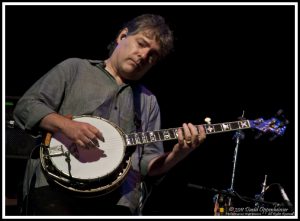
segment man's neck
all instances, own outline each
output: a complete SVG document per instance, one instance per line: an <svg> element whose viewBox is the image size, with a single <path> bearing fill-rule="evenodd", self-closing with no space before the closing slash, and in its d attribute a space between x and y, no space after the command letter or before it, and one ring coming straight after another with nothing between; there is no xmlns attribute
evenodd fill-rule
<svg viewBox="0 0 300 221"><path fill-rule="evenodd" d="M114 69L111 64L111 61L108 59L104 61L105 63L105 71L106 69L108 73L113 76L116 81L118 85L122 85L124 82L124 81L121 77L121 76L117 74L117 73Z"/></svg>

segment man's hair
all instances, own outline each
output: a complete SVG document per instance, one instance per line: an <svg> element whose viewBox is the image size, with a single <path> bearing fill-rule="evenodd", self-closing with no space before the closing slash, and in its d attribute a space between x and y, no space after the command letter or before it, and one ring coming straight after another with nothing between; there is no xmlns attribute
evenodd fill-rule
<svg viewBox="0 0 300 221"><path fill-rule="evenodd" d="M146 36L152 37L160 44L161 50L161 54L160 58L162 58L169 54L170 52L173 48L173 33L163 17L159 15L149 14L144 14L134 18L123 26L119 32L119 33L125 28L129 29L128 30L128 35L134 35L140 32L146 31L145 32ZM113 41L108 47L109 51L110 50L109 54L111 55L117 45L115 41Z"/></svg>

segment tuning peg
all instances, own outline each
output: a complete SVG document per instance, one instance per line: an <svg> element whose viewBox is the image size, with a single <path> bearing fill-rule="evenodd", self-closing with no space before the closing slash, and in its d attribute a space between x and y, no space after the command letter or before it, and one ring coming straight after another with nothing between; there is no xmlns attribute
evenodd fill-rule
<svg viewBox="0 0 300 221"><path fill-rule="evenodd" d="M255 120L254 119L254 123L257 125L260 124L264 122L264 119L263 118L259 118Z"/></svg>
<svg viewBox="0 0 300 221"><path fill-rule="evenodd" d="M259 133L255 136L255 140L259 139L263 134L264 133L259 132L261 133Z"/></svg>
<svg viewBox="0 0 300 221"><path fill-rule="evenodd" d="M283 110L281 109L280 109L276 112L275 117L278 117L282 115L283 114Z"/></svg>
<svg viewBox="0 0 300 221"><path fill-rule="evenodd" d="M278 136L279 135L275 135L270 138L269 137L269 141L274 141Z"/></svg>
<svg viewBox="0 0 300 221"><path fill-rule="evenodd" d="M211 118L207 117L203 120L208 124L211 124Z"/></svg>
<svg viewBox="0 0 300 221"><path fill-rule="evenodd" d="M284 114L283 115L283 111L281 108L280 111L279 109L275 115L276 118L280 118L281 120L285 120L285 124L288 124L289 122L286 118Z"/></svg>

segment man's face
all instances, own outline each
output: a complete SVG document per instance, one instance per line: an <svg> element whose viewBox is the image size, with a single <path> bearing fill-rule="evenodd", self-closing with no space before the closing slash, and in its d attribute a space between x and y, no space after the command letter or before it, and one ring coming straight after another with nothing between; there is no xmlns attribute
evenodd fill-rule
<svg viewBox="0 0 300 221"><path fill-rule="evenodd" d="M121 32L117 40L118 45L112 55L113 59L113 63L116 70L121 77L128 80L138 80L143 77L146 72L158 61L160 53L160 46L158 42L152 36L147 34L148 33L144 31L138 33L134 35L130 35L126 36L126 31Z"/></svg>

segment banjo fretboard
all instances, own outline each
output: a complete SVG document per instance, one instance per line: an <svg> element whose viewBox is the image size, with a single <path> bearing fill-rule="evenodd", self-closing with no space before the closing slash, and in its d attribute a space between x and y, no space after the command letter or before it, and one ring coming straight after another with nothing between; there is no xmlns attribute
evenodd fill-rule
<svg viewBox="0 0 300 221"><path fill-rule="evenodd" d="M177 128L166 129L155 131L141 132L124 135L126 143L126 146L130 146L149 143L160 141L164 141L177 139L178 137L178 129L182 129L182 127ZM238 121L222 123L214 124L203 124L202 126L204 127L206 134L212 134L232 131L251 128L251 121L247 120L241 120L243 121Z"/></svg>

